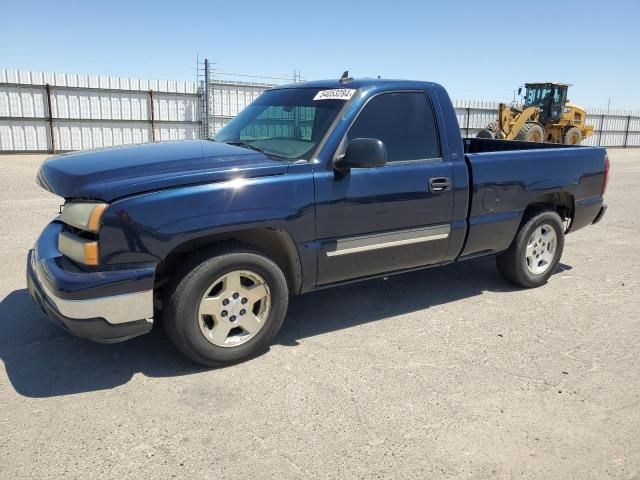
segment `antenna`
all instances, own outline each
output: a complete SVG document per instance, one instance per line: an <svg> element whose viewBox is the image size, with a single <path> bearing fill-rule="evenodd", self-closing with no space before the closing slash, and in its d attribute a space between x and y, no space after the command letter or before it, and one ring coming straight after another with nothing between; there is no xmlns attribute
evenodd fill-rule
<svg viewBox="0 0 640 480"><path fill-rule="evenodd" d="M353 78L349 76L349 71L347 70L348 71L344 71L339 81L341 82L339 83L345 83L349 82L353 80Z"/></svg>

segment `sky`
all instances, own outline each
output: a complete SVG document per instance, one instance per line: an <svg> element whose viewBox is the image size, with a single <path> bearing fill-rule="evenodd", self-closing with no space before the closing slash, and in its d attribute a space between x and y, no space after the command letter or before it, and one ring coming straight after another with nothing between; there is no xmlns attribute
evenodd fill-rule
<svg viewBox="0 0 640 480"><path fill-rule="evenodd" d="M196 60L207 57L222 72L281 77L300 71L304 79L338 78L345 69L353 76L429 80L443 84L455 99L512 100L514 89L528 81L556 81L573 83L568 95L572 101L591 108L606 107L609 101L612 109L640 109L640 0L575 1L543 0L523 2L497 0L481 1L430 0L309 1L249 0L205 1L57 1L0 0L0 68L176 80L196 80Z"/></svg>

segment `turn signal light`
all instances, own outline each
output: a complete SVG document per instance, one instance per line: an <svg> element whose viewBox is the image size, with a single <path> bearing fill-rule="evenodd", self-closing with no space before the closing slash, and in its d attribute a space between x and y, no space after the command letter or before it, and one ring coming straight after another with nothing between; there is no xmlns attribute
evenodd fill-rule
<svg viewBox="0 0 640 480"><path fill-rule="evenodd" d="M95 266L99 264L99 250L97 241L86 240L73 235L67 232L60 232L58 240L58 249L62 254L75 261L82 264Z"/></svg>

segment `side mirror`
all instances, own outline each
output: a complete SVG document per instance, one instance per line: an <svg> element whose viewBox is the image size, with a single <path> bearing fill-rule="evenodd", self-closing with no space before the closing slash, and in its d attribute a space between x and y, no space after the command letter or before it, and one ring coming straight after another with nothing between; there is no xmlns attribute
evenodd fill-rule
<svg viewBox="0 0 640 480"><path fill-rule="evenodd" d="M522 92L522 87L519 87L518 90L518 96L520 96Z"/></svg>
<svg viewBox="0 0 640 480"><path fill-rule="evenodd" d="M372 138L355 138L349 142L345 154L336 161L335 166L338 169L344 170L352 168L370 168L384 166L387 162L387 151L385 145L381 140Z"/></svg>

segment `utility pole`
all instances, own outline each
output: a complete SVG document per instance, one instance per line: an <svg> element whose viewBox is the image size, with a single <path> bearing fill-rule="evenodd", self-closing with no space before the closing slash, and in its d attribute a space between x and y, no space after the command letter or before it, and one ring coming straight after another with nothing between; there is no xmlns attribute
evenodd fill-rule
<svg viewBox="0 0 640 480"><path fill-rule="evenodd" d="M204 106L205 138L209 138L210 134L209 127L209 116L210 94L210 84L209 86L210 78L210 69L209 62L206 57L204 61L205 67L205 104Z"/></svg>

